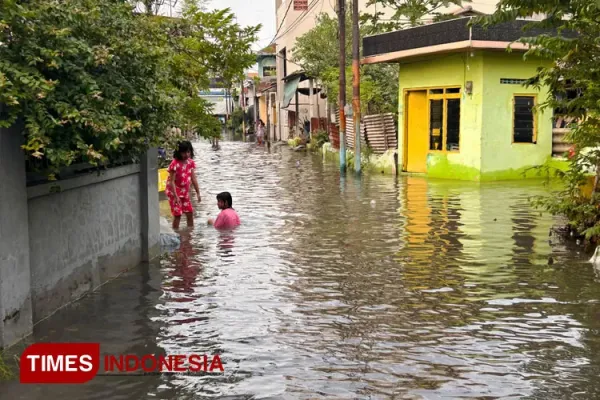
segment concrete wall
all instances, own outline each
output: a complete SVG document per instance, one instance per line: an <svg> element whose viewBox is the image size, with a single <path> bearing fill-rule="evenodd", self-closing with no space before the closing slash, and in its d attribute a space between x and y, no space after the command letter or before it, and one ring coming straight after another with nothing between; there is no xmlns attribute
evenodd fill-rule
<svg viewBox="0 0 600 400"><path fill-rule="evenodd" d="M30 268L28 215L25 164L20 148L22 138L17 127L13 129L0 129L0 170L1 174L0 185L0 348L5 344L12 344L30 332L32 328L32 307L30 291Z"/></svg>
<svg viewBox="0 0 600 400"><path fill-rule="evenodd" d="M258 74L261 78L265 77L264 72L264 67L277 67L276 56L271 56L273 57L266 57L262 58L258 64Z"/></svg>
<svg viewBox="0 0 600 400"><path fill-rule="evenodd" d="M58 193L39 196L32 190L28 206L30 236L29 240L33 317L35 321L42 319L63 305L78 298L120 272L141 262L142 258L141 240L141 206L139 165L118 168L119 175L112 179L96 183L93 174L80 186Z"/></svg>
<svg viewBox="0 0 600 400"><path fill-rule="evenodd" d="M53 313L57 309L77 299L127 269L149 260L159 254L159 231L157 153L154 148L141 158L141 163L107 170L100 174L95 173L26 188L25 162L19 146L22 136L19 129L0 130L0 173L2 177L0 191L0 348L10 346L31 332L33 324Z"/></svg>

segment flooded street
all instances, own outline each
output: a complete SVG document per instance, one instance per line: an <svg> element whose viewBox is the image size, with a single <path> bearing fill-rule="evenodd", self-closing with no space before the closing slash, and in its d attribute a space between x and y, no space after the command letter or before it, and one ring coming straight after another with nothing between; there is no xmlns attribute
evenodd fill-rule
<svg viewBox="0 0 600 400"><path fill-rule="evenodd" d="M72 306L36 326L33 341L100 342L102 353L221 354L225 373L205 376L99 376L85 385L20 385L16 382L0 383L1 399L297 399L439 399L460 398L599 399L600 395L600 282L586 256L548 236L553 221L530 208L527 197L545 192L541 182L476 183L376 175L340 177L336 163L323 163L318 156L291 152L287 147L261 148L249 143L223 142L217 152L204 142L196 144L196 160L203 201L196 209L196 228L182 232L182 249L150 265L134 268ZM206 218L217 216L216 193L230 191L243 225L232 233L220 233L205 225ZM161 201L161 214L169 216L168 202Z"/></svg>

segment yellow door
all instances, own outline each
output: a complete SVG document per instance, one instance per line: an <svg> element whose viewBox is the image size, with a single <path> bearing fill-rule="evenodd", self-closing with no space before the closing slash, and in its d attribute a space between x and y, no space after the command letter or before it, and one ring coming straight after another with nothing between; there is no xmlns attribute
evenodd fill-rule
<svg viewBox="0 0 600 400"><path fill-rule="evenodd" d="M426 163L429 143L428 139L427 102L427 91L409 91L407 101L407 133L406 137L407 141L406 145L406 172L426 172Z"/></svg>

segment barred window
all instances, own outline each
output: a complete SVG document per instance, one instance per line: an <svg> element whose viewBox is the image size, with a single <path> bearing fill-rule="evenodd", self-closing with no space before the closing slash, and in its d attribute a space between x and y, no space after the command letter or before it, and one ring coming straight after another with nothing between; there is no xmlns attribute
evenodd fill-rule
<svg viewBox="0 0 600 400"><path fill-rule="evenodd" d="M536 143L535 120L535 96L515 96L513 100L513 143Z"/></svg>

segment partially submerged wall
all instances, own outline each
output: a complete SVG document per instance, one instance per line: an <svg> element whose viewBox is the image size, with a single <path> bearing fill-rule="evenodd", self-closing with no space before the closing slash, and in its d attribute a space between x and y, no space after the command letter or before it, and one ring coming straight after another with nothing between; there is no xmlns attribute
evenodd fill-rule
<svg viewBox="0 0 600 400"><path fill-rule="evenodd" d="M478 175L481 168L481 133L483 90L482 86L483 64L483 57L480 52L470 54L452 54L441 57L428 57L406 64L401 64L399 72L399 106L398 129L398 152L400 165L405 164L406 150L406 120L408 111L405 106L407 91L453 86L460 87L463 94L461 101L460 116L460 136L459 140L460 148L459 152L435 151L428 151L427 162L427 172L430 177L446 177L447 172L452 171L452 177L459 179L472 179L472 175ZM472 94L464 94L466 81L474 82ZM423 117L428 118L430 110L423 110Z"/></svg>
<svg viewBox="0 0 600 400"><path fill-rule="evenodd" d="M544 164L552 152L552 111L548 109L536 110L535 117L536 140L532 143L513 143L513 96L536 96L537 105L544 102L549 94L547 88L525 87L520 81L533 77L538 67L544 65L544 61L532 58L524 59L522 53L478 51L467 54L453 54L441 56L430 56L400 65L399 81L400 85L398 160L402 166L406 155L406 124L407 110L404 104L407 91L460 85L462 92L460 111L460 150L455 152L445 151L427 151L427 175L433 177L468 180L506 180L539 177L539 172L532 168ZM472 94L464 93L467 81L472 81ZM429 117L428 110L422 113L425 119Z"/></svg>
<svg viewBox="0 0 600 400"><path fill-rule="evenodd" d="M0 129L0 266L0 349L4 345L14 343L32 330L32 305L30 293L30 269L28 213L25 168L25 164L20 148L22 137L15 128L10 130L6 129Z"/></svg>
<svg viewBox="0 0 600 400"><path fill-rule="evenodd" d="M89 292L121 272L157 255L159 251L159 223L157 179L157 156L156 148L144 156L139 164L113 168L103 172L83 175L75 178L30 187L26 187L25 163L19 146L21 135L17 129L0 130L0 172L2 179L0 190L0 348L10 346L31 332L34 323L46 317L61 307Z"/></svg>
<svg viewBox="0 0 600 400"><path fill-rule="evenodd" d="M79 297L124 270L141 262L141 208L139 164L110 170L103 176L90 175L65 182L78 181L76 186L64 188L60 193L40 193L40 189L45 189L52 184L29 188L29 239L33 317L36 321L45 317L61 306Z"/></svg>

